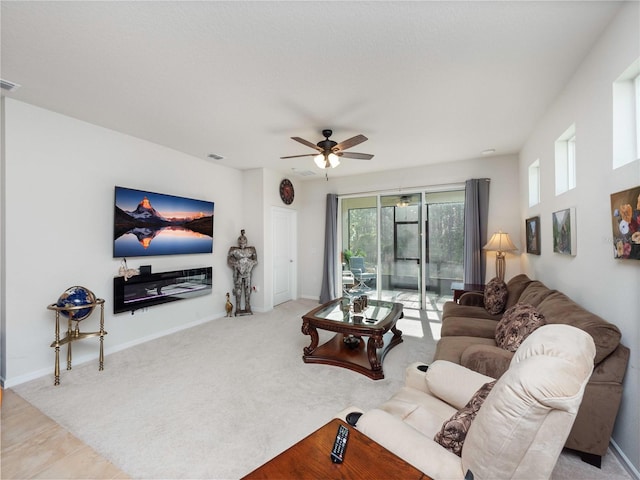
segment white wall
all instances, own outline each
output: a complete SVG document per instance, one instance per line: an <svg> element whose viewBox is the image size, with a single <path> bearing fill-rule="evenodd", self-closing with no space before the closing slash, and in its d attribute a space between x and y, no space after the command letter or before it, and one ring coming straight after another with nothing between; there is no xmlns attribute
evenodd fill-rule
<svg viewBox="0 0 640 480"><path fill-rule="evenodd" d="M471 178L491 178L488 229L489 235L495 231L502 230L510 234L519 251L506 256L507 262L505 279L520 273L519 257L525 245L520 239L520 214L518 208L519 190L518 179L518 157L514 155L481 158L444 164L430 165L414 168L336 178L322 179L304 182L302 204L299 208L304 213L299 220L299 229L301 233L299 243L299 281L301 296L305 298L319 299L322 276L303 272L322 272L323 267L326 196L328 192L343 195L365 192L413 190L413 188L452 184L460 184ZM489 253L487 259L487 280L495 276L495 254Z"/></svg>
<svg viewBox="0 0 640 480"><path fill-rule="evenodd" d="M258 291L253 292L251 298L252 310L257 312L273 310L273 236L271 216L274 207L298 210L300 205L298 186L297 180L284 172L270 169L252 169L244 172L243 191L245 196L250 196L253 200L244 203L243 218L242 222L250 245L255 246L258 254L258 263L252 273L252 283ZM295 194L294 202L290 205L285 205L279 195L279 185L283 178L289 178L294 186Z"/></svg>
<svg viewBox="0 0 640 480"><path fill-rule="evenodd" d="M640 470L640 409L638 405L640 394L639 370L640 322L640 261L614 260L610 210L610 194L640 185L640 160L614 170L612 166L612 84L627 67L640 56L639 4L629 1L614 20L554 104L541 120L528 140L520 155L520 183L522 191L520 203L521 235L524 235L524 219L536 215L541 216L541 256L522 255L522 268L525 273L566 294L586 308L618 326L622 332L622 342L631 349L631 357L624 383L623 401L612 438L636 469ZM577 161L577 188L559 196L555 196L553 143L571 123L576 123ZM573 257L553 254L551 212L575 206L577 221L577 255ZM528 166L540 158L541 203L529 209L527 195L528 183L527 176Z"/></svg>
<svg viewBox="0 0 640 480"><path fill-rule="evenodd" d="M49 347L54 338L55 314L47 309L69 285L84 285L105 300L106 331L104 350L108 353L163 334L224 315L225 292L231 291L232 277L225 260L229 247L235 245L242 223L237 211L241 212L244 203L260 203L249 190L243 196L242 173L147 142L7 98L5 102L5 134L2 183L4 216L2 225L4 245L2 263L6 278L2 310L3 334L6 344L2 367L6 388L46 373L53 375L54 349ZM112 315L113 278L118 272L121 260L112 258L114 185L214 201L214 254L185 255L128 259L130 268L149 263L155 272L201 266L213 266L213 294L151 308L145 313ZM98 356L98 339L87 339L73 344L75 363ZM98 314L80 323L83 331L97 330Z"/></svg>

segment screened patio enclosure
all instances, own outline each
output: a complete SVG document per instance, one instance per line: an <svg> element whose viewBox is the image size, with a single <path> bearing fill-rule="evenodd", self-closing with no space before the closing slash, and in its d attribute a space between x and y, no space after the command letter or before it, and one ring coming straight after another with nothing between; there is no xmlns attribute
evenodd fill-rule
<svg viewBox="0 0 640 480"><path fill-rule="evenodd" d="M431 300L452 295L451 283L463 281L464 201L463 186L442 191L427 191L342 197L339 206L339 223L340 262L343 274L342 289L347 294L367 293L370 297L398 301L414 308L424 308Z"/></svg>

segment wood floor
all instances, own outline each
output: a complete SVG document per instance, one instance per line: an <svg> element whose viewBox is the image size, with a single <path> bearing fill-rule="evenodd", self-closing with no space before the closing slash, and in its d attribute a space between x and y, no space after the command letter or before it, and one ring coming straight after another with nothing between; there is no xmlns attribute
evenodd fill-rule
<svg viewBox="0 0 640 480"><path fill-rule="evenodd" d="M129 479L130 477L123 472L11 390L2 390L0 416L1 433L0 478L7 480L12 479L93 479L97 480L110 479Z"/></svg>

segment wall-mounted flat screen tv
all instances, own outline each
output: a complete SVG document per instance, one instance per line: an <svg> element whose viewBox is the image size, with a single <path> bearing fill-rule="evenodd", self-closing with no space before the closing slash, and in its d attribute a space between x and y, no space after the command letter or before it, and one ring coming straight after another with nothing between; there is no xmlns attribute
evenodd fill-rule
<svg viewBox="0 0 640 480"><path fill-rule="evenodd" d="M114 240L113 257L127 257L206 253L213 253L213 236L214 202L199 200L115 186Z"/></svg>

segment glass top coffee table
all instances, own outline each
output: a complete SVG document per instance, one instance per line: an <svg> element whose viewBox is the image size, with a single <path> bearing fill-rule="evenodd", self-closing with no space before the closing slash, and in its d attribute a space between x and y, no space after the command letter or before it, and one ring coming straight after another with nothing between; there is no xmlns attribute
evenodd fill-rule
<svg viewBox="0 0 640 480"><path fill-rule="evenodd" d="M303 315L302 333L311 337L311 344L304 348L303 359L304 363L317 363L344 367L365 375L375 380L384 378L382 366L383 359L389 350L403 341L401 331L396 328L396 321L403 317L402 304L384 301L368 300L368 305L362 312L354 313L353 306L348 309L349 299L337 298ZM334 337L319 347L318 329L336 332Z"/></svg>

